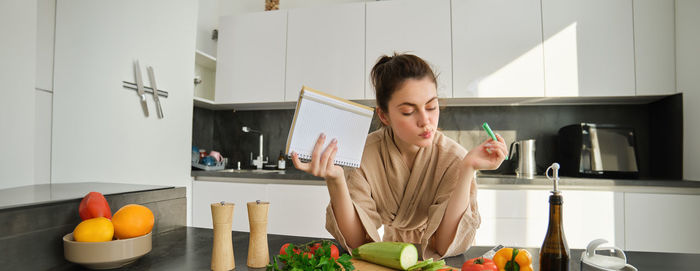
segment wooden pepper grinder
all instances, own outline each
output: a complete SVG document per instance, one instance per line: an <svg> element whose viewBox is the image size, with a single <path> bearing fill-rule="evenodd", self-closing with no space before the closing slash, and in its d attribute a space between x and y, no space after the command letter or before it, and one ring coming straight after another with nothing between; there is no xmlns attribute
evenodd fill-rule
<svg viewBox="0 0 700 271"><path fill-rule="evenodd" d="M262 202L259 199L255 202L248 202L247 205L250 228L250 236L247 265L252 268L262 268L267 266L269 262L269 255L267 237L267 223L269 206L269 202Z"/></svg>
<svg viewBox="0 0 700 271"><path fill-rule="evenodd" d="M223 202L210 204L212 213L214 238L213 242L211 266L211 270L218 271L224 271L233 270L235 266L232 237L232 221L234 208L235 204L231 203L227 203Z"/></svg>

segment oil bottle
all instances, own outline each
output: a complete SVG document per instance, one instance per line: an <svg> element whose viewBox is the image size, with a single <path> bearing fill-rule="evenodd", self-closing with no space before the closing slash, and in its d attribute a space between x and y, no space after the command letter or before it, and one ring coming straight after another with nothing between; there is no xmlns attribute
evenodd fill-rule
<svg viewBox="0 0 700 271"><path fill-rule="evenodd" d="M569 270L570 252L568 247L563 229L562 216L562 208L563 198L558 188L558 184L559 178L558 173L560 166L558 163L553 163L546 171L546 177L553 181L554 187L549 198L550 207L549 210L549 223L547 232L541 248L539 258L540 266L539 270L557 271L562 270ZM548 176L551 169L553 173L553 177Z"/></svg>

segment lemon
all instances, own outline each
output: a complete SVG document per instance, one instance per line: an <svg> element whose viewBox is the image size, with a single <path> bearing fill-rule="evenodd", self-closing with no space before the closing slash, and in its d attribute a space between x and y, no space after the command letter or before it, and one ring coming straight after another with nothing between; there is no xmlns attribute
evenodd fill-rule
<svg viewBox="0 0 700 271"><path fill-rule="evenodd" d="M83 221L77 225L73 232L73 236L75 241L82 242L104 242L112 240L114 233L114 227L110 219L103 217L99 217L95 218L89 219Z"/></svg>

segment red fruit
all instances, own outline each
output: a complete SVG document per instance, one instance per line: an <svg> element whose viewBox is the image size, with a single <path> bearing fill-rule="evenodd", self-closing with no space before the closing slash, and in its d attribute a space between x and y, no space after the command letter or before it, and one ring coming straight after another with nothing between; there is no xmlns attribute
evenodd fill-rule
<svg viewBox="0 0 700 271"><path fill-rule="evenodd" d="M322 246L322 244L320 243L315 243L309 247L309 250L310 252L315 254L316 250L320 249Z"/></svg>
<svg viewBox="0 0 700 271"><path fill-rule="evenodd" d="M303 254L305 257L306 255L308 259L311 259L314 255L313 253L309 252L304 252Z"/></svg>
<svg viewBox="0 0 700 271"><path fill-rule="evenodd" d="M499 270L497 266L494 262L493 260L484 258L482 257L477 257L479 258L474 258L467 261L463 264L461 271L497 271Z"/></svg>
<svg viewBox="0 0 700 271"><path fill-rule="evenodd" d="M90 218L104 217L108 219L112 218L111 210L105 198L101 193L95 192L90 192L82 199L79 208L79 214L82 220L92 219Z"/></svg>
<svg viewBox="0 0 700 271"><path fill-rule="evenodd" d="M337 247L333 244L331 244L331 258L332 258L336 260L339 258L339 251Z"/></svg>
<svg viewBox="0 0 700 271"><path fill-rule="evenodd" d="M337 260L339 257L339 251L337 247L333 244L331 244L330 249L331 253L330 254L331 258L333 258ZM316 251L322 247L322 243L320 242L316 243L315 243L309 246L309 249L310 253L315 254Z"/></svg>

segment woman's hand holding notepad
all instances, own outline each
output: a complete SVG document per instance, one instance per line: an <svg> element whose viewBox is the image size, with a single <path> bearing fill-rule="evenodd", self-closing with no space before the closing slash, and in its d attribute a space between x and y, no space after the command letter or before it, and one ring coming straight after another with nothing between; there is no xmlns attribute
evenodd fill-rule
<svg viewBox="0 0 700 271"><path fill-rule="evenodd" d="M319 156L331 144L341 144L334 155L333 164L342 166L359 167L367 135L374 111L372 108L324 93L307 87L303 87L297 104L294 117L287 141L286 154L291 156L293 152L297 152L300 162L313 162L313 156L316 146L320 144ZM319 139L320 134L331 140ZM336 139L335 143L331 143L332 139Z"/></svg>

